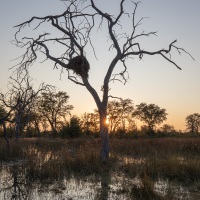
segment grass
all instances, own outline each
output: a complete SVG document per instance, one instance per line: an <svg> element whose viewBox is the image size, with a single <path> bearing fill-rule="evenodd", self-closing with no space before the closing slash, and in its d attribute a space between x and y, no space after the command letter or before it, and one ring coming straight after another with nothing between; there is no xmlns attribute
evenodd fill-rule
<svg viewBox="0 0 200 200"><path fill-rule="evenodd" d="M124 186L117 191L123 193L128 193L131 199L175 199L171 187L165 197L161 196L154 191L154 186L155 182L161 179L166 181L175 182L185 187L189 187L198 191L200 190L200 138L187 138L141 139L132 140L120 139L111 139L110 142L111 155L108 163L102 163L100 159L100 147L101 143L99 139L88 139L80 138L71 140L39 138L41 139L21 139L17 142L11 140L11 148L10 155L7 151L6 145L4 140L0 140L0 162L23 160L25 172L27 177L32 180L42 181L55 180L60 180L67 176L86 177L92 175L105 179L105 173L108 179L110 173L123 173L127 178L132 179L138 176L141 182L141 186L131 185L129 187ZM127 158L126 163L122 161L125 156ZM137 162L138 158L142 162Z"/></svg>
<svg viewBox="0 0 200 200"><path fill-rule="evenodd" d="M111 157L108 163L102 163L100 159L100 140L84 140L80 139L74 140L54 139L20 139L17 143L15 140L11 141L11 147L10 154L8 154L6 146L3 141L0 141L0 162L24 160L26 167L26 171L31 178L40 180L44 179L53 178L58 179L66 175L75 175L84 176L94 174L98 174L103 173L105 167L110 167L115 161L114 157Z"/></svg>
<svg viewBox="0 0 200 200"><path fill-rule="evenodd" d="M159 200L164 199L155 192L154 191L154 182L146 175L144 176L143 176L141 180L142 184L142 186L141 187L133 186L131 190L131 193L130 194L132 198L137 199L142 199L155 200Z"/></svg>

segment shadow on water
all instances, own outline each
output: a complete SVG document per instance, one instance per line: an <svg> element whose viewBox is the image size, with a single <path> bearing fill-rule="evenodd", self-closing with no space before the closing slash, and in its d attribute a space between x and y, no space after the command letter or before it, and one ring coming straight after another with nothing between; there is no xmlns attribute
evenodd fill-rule
<svg viewBox="0 0 200 200"><path fill-rule="evenodd" d="M84 177L74 177L76 176L68 177L64 176L59 178L59 180L54 180L48 179L41 181L35 180L30 177L27 172L26 165L18 163L10 163L12 164L7 164L1 167L0 176L0 200L7 199L17 200L22 199L32 199L36 200L43 199L78 199L87 200L91 199L100 200L106 200L110 198L118 199L115 193L111 193L111 171L108 169L98 177L94 176Z"/></svg>
<svg viewBox="0 0 200 200"><path fill-rule="evenodd" d="M14 200L23 199L28 199L29 196L30 198L30 186L30 182L26 180L26 178L23 171L24 171L20 165L16 164L12 164L8 166L2 168L0 174L0 186L1 184L0 191L0 199L10 199Z"/></svg>
<svg viewBox="0 0 200 200"><path fill-rule="evenodd" d="M101 186L95 195L95 198L93 199L100 200L107 200L109 198L109 194L111 181L111 171L108 167L104 172L105 173L101 173L100 180L100 184Z"/></svg>
<svg viewBox="0 0 200 200"><path fill-rule="evenodd" d="M61 176L57 179L46 179L41 181L32 177L29 173L26 167L28 165L24 162L20 163L12 162L14 163L8 163L4 165L0 168L0 200L9 199L15 200L24 199L32 199L36 200L45 199L53 199L58 200L62 199L73 200L79 199L84 200L103 200L114 199L118 200L123 199L131 199L129 196L129 189L131 184L138 184L138 179L132 180L132 182L122 174L117 173L113 172L109 166L103 166L103 174L102 172L97 175L82 176L78 175L67 176L65 175Z"/></svg>
<svg viewBox="0 0 200 200"><path fill-rule="evenodd" d="M148 174L139 174L138 168L144 167L148 160L144 158L127 156L117 156L118 162L115 170L108 164L101 164L102 169L96 173L84 174L77 171L69 171L73 169L59 168L59 157L55 155L49 150L44 153L36 149L32 148L27 150L28 154L32 155L35 159L7 162L0 166L0 200L25 200L32 199L36 200L45 199L51 199L58 200L62 199L71 200L111 200L145 200L171 200L182 199L180 200L192 199L196 200L200 199L200 181L196 187L198 191L191 190L177 183L170 182L169 180L160 178L153 180ZM185 164L186 160L184 157L178 157L177 159L181 164ZM50 173L44 172L44 166L46 166ZM52 166L56 168L59 173L57 173L51 168ZM61 169L64 171L59 171Z"/></svg>

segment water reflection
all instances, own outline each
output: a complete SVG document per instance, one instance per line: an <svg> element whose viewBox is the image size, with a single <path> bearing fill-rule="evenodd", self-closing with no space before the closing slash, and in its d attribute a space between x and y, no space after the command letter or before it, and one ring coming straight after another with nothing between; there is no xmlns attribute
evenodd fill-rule
<svg viewBox="0 0 200 200"><path fill-rule="evenodd" d="M0 188L1 190L0 194L1 199L10 199L14 200L21 199L28 199L28 196L30 196L29 190L30 186L29 183L24 175L24 173L22 167L19 165L13 165L6 168L2 168L1 171L0 175L1 179L0 180L0 184L2 188Z"/></svg>
<svg viewBox="0 0 200 200"><path fill-rule="evenodd" d="M97 192L95 196L95 199L102 200L107 200L109 196L110 187L111 183L111 172L109 168L107 170L106 169L104 174L101 174L100 185L101 183L101 188L98 189L100 190L97 190Z"/></svg>
<svg viewBox="0 0 200 200"><path fill-rule="evenodd" d="M105 172L98 175L92 175L84 177L76 176L68 176L64 175L60 176L56 179L46 179L42 180L31 177L28 170L26 167L26 162L22 161L20 162L14 162L5 164L0 167L0 200L9 200L30 199L39 200L44 199L48 200L49 199L60 200L64 199L71 200L106 200L111 199L116 200L127 199L125 200L134 199L139 199L134 197L141 194L142 188L145 188L144 181L141 181L140 177L138 176L131 178L126 177L126 175L119 171L118 173L114 172L108 166L102 171ZM162 196L168 199L200 199L200 193L196 192L197 191L192 192L188 190L188 188L181 186L176 183L172 183L167 180L163 180L159 179L153 183L153 188L154 194L158 195L162 200ZM129 160L126 157L124 161L126 163L143 163L144 160L133 159ZM48 158L50 155L48 153Z"/></svg>
<svg viewBox="0 0 200 200"><path fill-rule="evenodd" d="M108 170L103 174L100 175L100 177L90 176L85 178L71 177L63 177L63 179L56 180L36 181L32 180L28 175L26 169L25 164L15 164L11 165L6 165L1 168L0 173L0 199L10 199L14 200L25 199L32 199L36 200L45 199L71 199L76 200L80 199L85 200L94 199L98 200L117 199L128 199L128 195L121 195L117 194L118 187L115 186L116 179L121 179L116 175L112 174L110 170Z"/></svg>

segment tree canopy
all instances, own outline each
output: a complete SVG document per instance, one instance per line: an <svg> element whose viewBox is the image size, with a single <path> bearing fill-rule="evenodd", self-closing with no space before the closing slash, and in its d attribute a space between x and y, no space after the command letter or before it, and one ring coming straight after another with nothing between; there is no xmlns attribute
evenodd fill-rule
<svg viewBox="0 0 200 200"><path fill-rule="evenodd" d="M58 127L66 120L67 115L70 115L70 112L73 108L73 106L68 104L69 96L66 92L61 91L57 92L56 91L53 91L49 92L43 92L39 100L40 113L47 119L55 135L57 132Z"/></svg>
<svg viewBox="0 0 200 200"><path fill-rule="evenodd" d="M185 120L186 122L186 127L189 132L194 133L199 133L200 127L200 114L198 113L193 113L195 114L191 114L187 116Z"/></svg>
<svg viewBox="0 0 200 200"><path fill-rule="evenodd" d="M145 123L148 126L150 133L153 133L155 128L155 126L160 124L165 120L167 119L167 115L166 110L161 108L158 106L154 104L150 104L142 103L138 105L136 105L136 109L133 114L133 116L134 116Z"/></svg>

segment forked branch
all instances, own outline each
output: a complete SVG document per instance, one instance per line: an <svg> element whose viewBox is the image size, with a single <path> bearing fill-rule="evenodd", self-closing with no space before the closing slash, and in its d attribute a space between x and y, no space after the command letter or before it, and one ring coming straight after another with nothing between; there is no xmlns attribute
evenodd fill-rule
<svg viewBox="0 0 200 200"><path fill-rule="evenodd" d="M173 41L165 48L153 51L149 51L143 48L138 40L145 37L156 36L157 32L153 31L149 32L142 31L138 32L138 28L146 17L143 17L137 21L136 18L136 13L140 2L134 2L131 0L121 0L119 6L118 5L119 10L117 14L107 13L98 7L95 0L66 0L66 8L64 12L58 15L50 15L42 17L34 17L16 26L17 30L15 36L15 43L18 47L25 48L26 50L21 59L22 59L18 66L20 70L26 69L38 59L38 55L43 54L48 59L54 62L56 67L60 65L62 69L66 69L68 74L68 79L76 84L86 87L97 103L98 108L102 107L102 103L106 107L108 102L109 84L112 81L121 81L125 84L129 78L128 67L126 64L127 59L137 57L141 60L144 55L159 55L179 69L181 69L171 56L172 50L176 50L179 54L184 53L188 54L193 60L194 58L185 50L175 45L176 40ZM86 51L89 45L95 56L96 57L95 49L99 47L94 47L97 31L100 31L104 23L106 24L106 32L110 42L109 47L104 51L114 50L115 54L108 65L106 74L103 81L102 92L103 90L103 99L101 101L96 91L90 84L88 79L89 75L90 64L87 58L88 56ZM23 29L28 28L33 22L37 22L33 29L35 32L40 31L36 37L19 37ZM120 61L122 64L123 70L117 74L113 74L113 70ZM50 25L58 34L54 35L54 31L48 33L44 24ZM54 55L56 49L51 47L52 43L58 49L64 49L59 56ZM131 7L133 3L133 9L130 13L126 11L126 6ZM124 29L125 22L130 24L131 29ZM41 32L40 28L44 28L45 29ZM95 32L95 37L91 34ZM72 71L74 75L69 74Z"/></svg>

